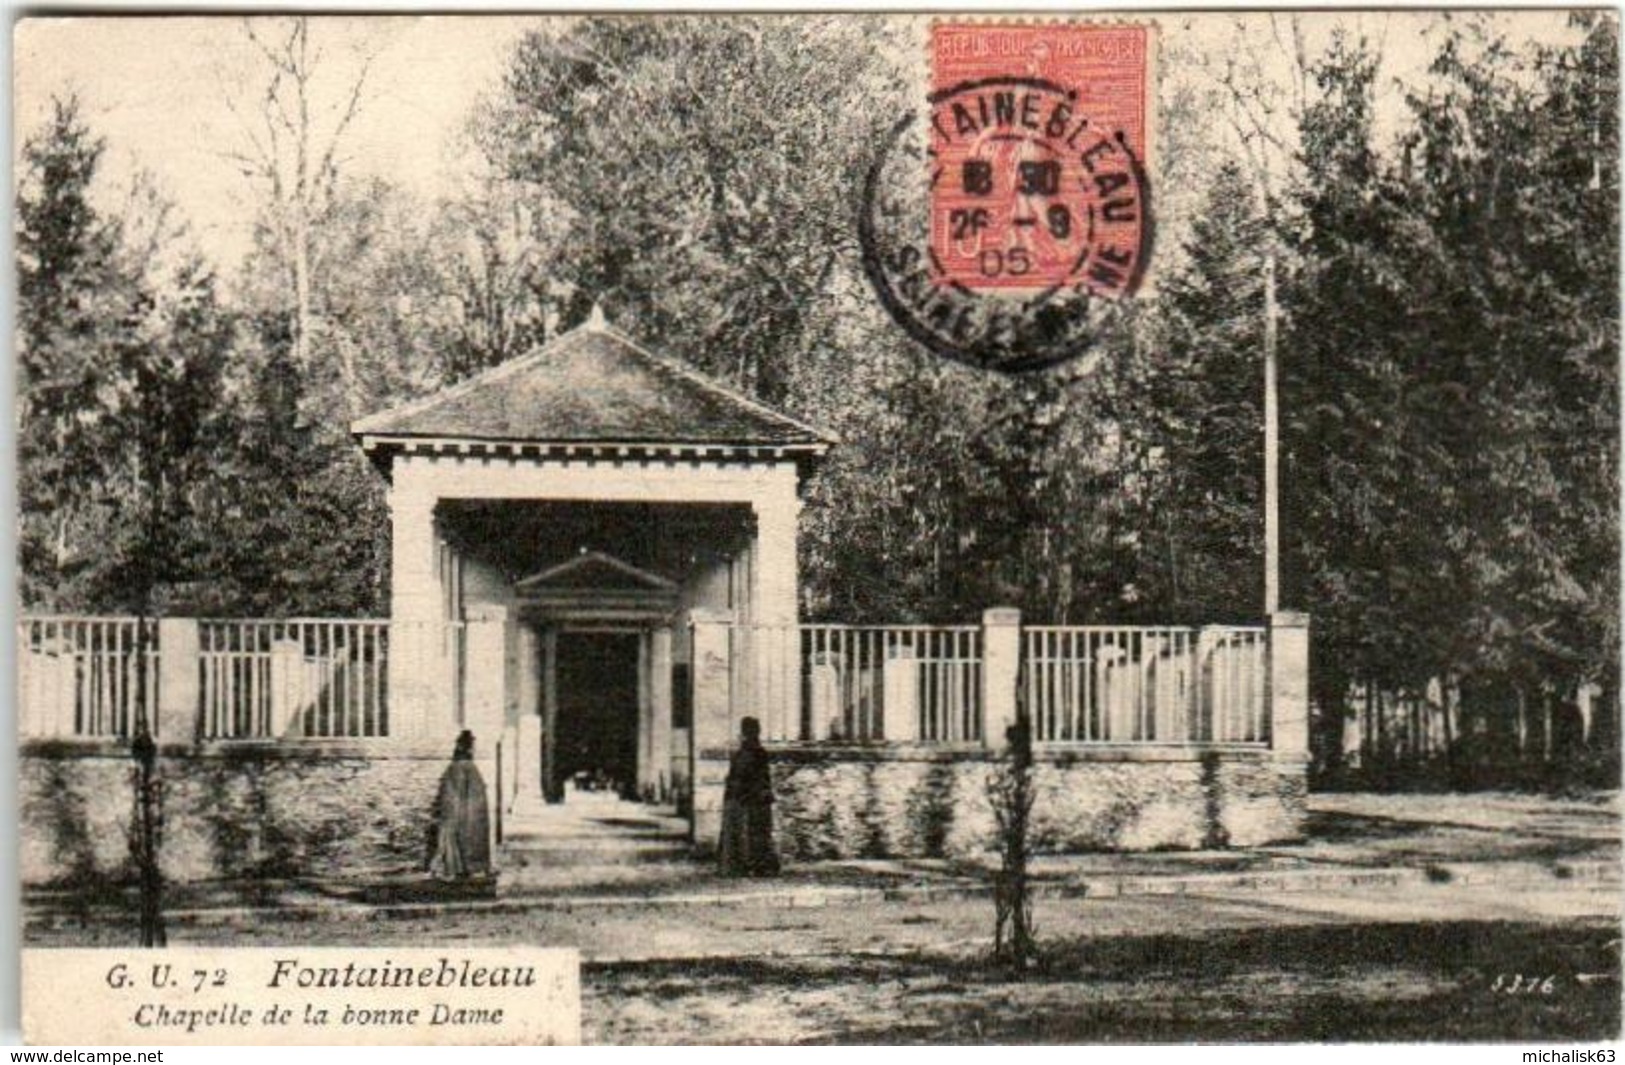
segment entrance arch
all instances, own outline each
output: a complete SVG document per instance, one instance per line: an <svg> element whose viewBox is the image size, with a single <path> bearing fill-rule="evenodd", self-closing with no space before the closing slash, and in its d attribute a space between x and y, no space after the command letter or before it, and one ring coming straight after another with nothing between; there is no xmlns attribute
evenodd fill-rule
<svg viewBox="0 0 1625 1065"><path fill-rule="evenodd" d="M537 786L546 802L563 802L568 781L617 792L623 797L666 802L672 793L672 631L681 602L679 583L599 550L591 550L515 582L519 619L539 645L541 677L535 707L519 706L520 714L534 713L540 720L542 746ZM515 783L522 789L533 785L522 778Z"/></svg>

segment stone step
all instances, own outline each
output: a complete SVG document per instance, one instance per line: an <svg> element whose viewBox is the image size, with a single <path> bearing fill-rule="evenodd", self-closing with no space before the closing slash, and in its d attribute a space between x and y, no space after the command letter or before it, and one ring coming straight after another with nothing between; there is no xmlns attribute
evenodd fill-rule
<svg viewBox="0 0 1625 1065"><path fill-rule="evenodd" d="M685 861L693 849L687 839L669 838L656 840L598 839L584 839L562 840L506 840L501 848L504 869L564 867L591 865L625 865Z"/></svg>
<svg viewBox="0 0 1625 1065"><path fill-rule="evenodd" d="M562 804L547 804L535 795L522 796L503 819L502 861L505 873L545 887L578 882L619 881L644 874L627 872L628 868L670 863L669 876L682 877L692 851L687 820L676 817L670 807L651 806L600 793L573 793Z"/></svg>
<svg viewBox="0 0 1625 1065"><path fill-rule="evenodd" d="M524 823L504 822L503 839L592 839L613 838L635 840L686 837L688 833L686 824L676 825L651 824L635 828L619 827L613 830L607 830L601 827L539 822Z"/></svg>
<svg viewBox="0 0 1625 1065"><path fill-rule="evenodd" d="M515 806L504 813L504 821L543 821L553 823L576 823L598 825L608 827L641 825L646 823L665 824L674 822L686 824L686 819L679 817L674 813L655 807L601 808L583 811L569 810L537 804L533 806Z"/></svg>
<svg viewBox="0 0 1625 1065"><path fill-rule="evenodd" d="M567 897L677 890L702 879L715 868L712 863L684 857L665 860L620 864L582 863L535 865L504 865L497 880L496 894L506 897L531 895Z"/></svg>
<svg viewBox="0 0 1625 1065"><path fill-rule="evenodd" d="M654 810L645 813L642 808L629 805L625 809L607 808L596 810L568 810L558 807L521 808L505 813L502 823L504 838L527 837L577 838L584 837L622 836L642 838L654 836L686 836L689 830L688 820Z"/></svg>

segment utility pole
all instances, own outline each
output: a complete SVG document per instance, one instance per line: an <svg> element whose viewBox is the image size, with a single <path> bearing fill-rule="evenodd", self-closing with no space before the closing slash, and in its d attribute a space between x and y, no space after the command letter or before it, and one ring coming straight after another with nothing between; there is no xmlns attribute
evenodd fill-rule
<svg viewBox="0 0 1625 1065"><path fill-rule="evenodd" d="M1268 243L1265 256L1264 299L1264 488L1265 534L1264 613L1266 618L1280 611L1279 439L1277 380L1277 258L1272 238Z"/></svg>

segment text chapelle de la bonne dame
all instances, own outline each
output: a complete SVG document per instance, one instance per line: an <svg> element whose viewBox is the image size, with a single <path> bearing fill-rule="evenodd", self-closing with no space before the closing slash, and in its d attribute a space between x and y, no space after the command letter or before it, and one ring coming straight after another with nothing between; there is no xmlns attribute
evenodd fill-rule
<svg viewBox="0 0 1625 1065"><path fill-rule="evenodd" d="M405 965L386 960L376 965L352 962L343 965L317 966L301 964L297 958L277 958L265 983L266 990L524 989L537 987L536 968L524 965L482 965L465 958L458 963L442 956L430 965ZM325 1026L335 1021L343 1025L415 1025L424 1020L431 1025L503 1025L506 1012L500 1008L456 1008L437 1001L427 1015L418 1007L367 1008L346 1003L338 1014L308 1002L301 1013L274 1005L262 1013L261 1024L278 1027L294 1023L296 1015L303 1025ZM139 1027L183 1028L190 1033L216 1027L241 1028L253 1024L257 1012L246 1004L231 1003L210 1008L147 1003L138 1008L132 1020ZM195 990L225 987L230 982L225 969L197 970ZM107 980L112 987L131 986L129 969L121 963L109 970ZM171 985L167 966L154 966L153 986Z"/></svg>

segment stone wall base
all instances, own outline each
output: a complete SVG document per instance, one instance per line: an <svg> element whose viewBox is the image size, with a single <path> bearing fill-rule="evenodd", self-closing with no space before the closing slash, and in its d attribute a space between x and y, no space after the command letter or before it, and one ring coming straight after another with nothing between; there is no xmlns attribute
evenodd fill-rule
<svg viewBox="0 0 1625 1065"><path fill-rule="evenodd" d="M1266 752L1193 753L1105 752L1080 756L1041 754L1035 767L1035 797L1031 840L1036 853L1242 847L1302 838L1307 793L1305 764L1273 761ZM995 757L974 752L931 753L902 750L828 750L786 749L774 751L775 829L782 856L789 860L865 857L961 857L994 849L997 840L987 781L1001 766Z"/></svg>
<svg viewBox="0 0 1625 1065"><path fill-rule="evenodd" d="M439 779L448 762L446 752L380 757L333 751L246 750L163 752L155 771L161 782L161 863L166 881L185 882L229 877L274 878L295 876L346 877L424 869L432 839L432 817ZM112 746L29 744L20 757L20 870L23 885L133 883L132 832L134 822L136 766L125 749Z"/></svg>
<svg viewBox="0 0 1625 1065"><path fill-rule="evenodd" d="M345 750L233 749L166 751L160 759L163 870L170 883L227 878L350 877L422 871L432 842L434 799L447 759L438 747L432 752L367 755ZM1300 838L1305 814L1306 766L1273 760L1267 752L1093 751L1083 754L1041 754L1035 769L1033 849L1044 852L1245 847ZM994 849L997 837L987 783L1002 763L988 751L886 747L772 749L776 835L784 859L966 856ZM20 870L24 885L131 883L136 768L126 749L109 745L30 743L20 758L21 811ZM694 842L700 852L714 850L726 762L702 760L696 779Z"/></svg>

